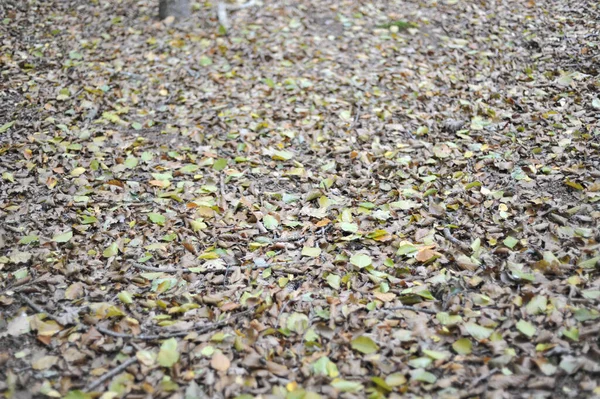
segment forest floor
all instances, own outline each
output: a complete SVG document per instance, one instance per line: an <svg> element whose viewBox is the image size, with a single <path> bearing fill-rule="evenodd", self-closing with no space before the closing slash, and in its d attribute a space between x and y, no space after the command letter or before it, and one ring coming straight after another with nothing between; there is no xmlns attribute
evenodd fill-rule
<svg viewBox="0 0 600 399"><path fill-rule="evenodd" d="M233 27L220 30L213 4L196 2L190 21L180 24L158 21L156 1L29 1L0 3L0 393L7 398L53 397L84 398L411 398L579 398L600 397L600 74L600 5L594 1L370 1L264 0L260 5L229 14Z"/></svg>

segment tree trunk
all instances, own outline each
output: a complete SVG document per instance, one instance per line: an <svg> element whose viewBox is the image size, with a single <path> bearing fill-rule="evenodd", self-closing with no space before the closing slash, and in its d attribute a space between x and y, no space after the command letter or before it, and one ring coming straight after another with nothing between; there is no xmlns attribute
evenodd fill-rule
<svg viewBox="0 0 600 399"><path fill-rule="evenodd" d="M189 0L159 0L159 18L162 20L172 15L176 20L180 20L185 18L190 15L190 5Z"/></svg>

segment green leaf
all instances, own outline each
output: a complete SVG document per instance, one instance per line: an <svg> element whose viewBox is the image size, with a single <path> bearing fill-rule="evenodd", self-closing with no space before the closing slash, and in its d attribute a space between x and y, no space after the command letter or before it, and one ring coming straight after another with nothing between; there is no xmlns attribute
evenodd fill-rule
<svg viewBox="0 0 600 399"><path fill-rule="evenodd" d="M103 257L108 258L115 256L118 254L118 246L116 242L111 243L108 247L107 246L103 252Z"/></svg>
<svg viewBox="0 0 600 399"><path fill-rule="evenodd" d="M179 169L180 172L183 173L187 174L196 172L199 168L199 166L195 164L188 164Z"/></svg>
<svg viewBox="0 0 600 399"><path fill-rule="evenodd" d="M165 215L164 217L163 215L156 213L149 213L148 216L149 220L154 223L163 227L166 221Z"/></svg>
<svg viewBox="0 0 600 399"><path fill-rule="evenodd" d="M584 298L589 299L599 299L600 297L600 290L583 290L581 293Z"/></svg>
<svg viewBox="0 0 600 399"><path fill-rule="evenodd" d="M572 328L564 330L562 333L562 335L576 342L579 341L579 329L575 327L572 327Z"/></svg>
<svg viewBox="0 0 600 399"><path fill-rule="evenodd" d="M199 219L198 219L190 222L190 226L191 226L193 231L196 232L197 232L206 228L207 228L207 224L201 220Z"/></svg>
<svg viewBox="0 0 600 399"><path fill-rule="evenodd" d="M512 250L519 241L515 238L511 236L506 237L503 242L505 246L506 246Z"/></svg>
<svg viewBox="0 0 600 399"><path fill-rule="evenodd" d="M97 222L99 220L94 216L83 215L81 218L81 223L85 225L88 224L93 224Z"/></svg>
<svg viewBox="0 0 600 399"><path fill-rule="evenodd" d="M73 234L72 230L69 230L64 232L53 236L52 240L55 242L60 243L65 243L69 241L73 236Z"/></svg>
<svg viewBox="0 0 600 399"><path fill-rule="evenodd" d="M423 353L428 356L434 360L441 360L447 358L449 354L446 352L444 352L432 350L423 349Z"/></svg>
<svg viewBox="0 0 600 399"><path fill-rule="evenodd" d="M86 393L80 390L71 390L62 398L65 399L91 399L92 395L88 393Z"/></svg>
<svg viewBox="0 0 600 399"><path fill-rule="evenodd" d="M124 165L129 169L134 169L138 164L138 160L136 157L130 156L125 160Z"/></svg>
<svg viewBox="0 0 600 399"><path fill-rule="evenodd" d="M303 247L301 255L311 257L316 257L320 256L321 252L321 249L318 247L305 247L307 246Z"/></svg>
<svg viewBox="0 0 600 399"><path fill-rule="evenodd" d="M226 168L228 163L228 160L225 158L220 158L216 160L213 165L213 169L217 171L220 171Z"/></svg>
<svg viewBox="0 0 600 399"><path fill-rule="evenodd" d="M403 200L399 201L393 202L389 204L392 209L409 210L419 206L417 202L409 200Z"/></svg>
<svg viewBox="0 0 600 399"><path fill-rule="evenodd" d="M270 230L274 230L278 227L279 223L277 219L271 215L267 215L263 217L263 223L264 227Z"/></svg>
<svg viewBox="0 0 600 399"><path fill-rule="evenodd" d="M358 253L353 255L350 259L350 263L362 269L372 264L372 259L367 255L362 253Z"/></svg>
<svg viewBox="0 0 600 399"><path fill-rule="evenodd" d="M493 331L493 329L487 328L479 325L475 323L470 322L464 324L466 332L472 336L474 338L478 340L481 340L489 338Z"/></svg>
<svg viewBox="0 0 600 399"><path fill-rule="evenodd" d="M336 378L331 382L331 386L337 390L342 392L346 392L355 393L362 391L364 387L361 383L353 381L349 381Z"/></svg>
<svg viewBox="0 0 600 399"><path fill-rule="evenodd" d="M462 317L459 315L451 315L445 312L440 312L436 314L436 319L444 326L453 326L458 324L462 321Z"/></svg>
<svg viewBox="0 0 600 399"><path fill-rule="evenodd" d="M277 151L273 151L272 158L272 159L282 161L286 161L292 159L294 156L293 152L281 150L275 150Z"/></svg>
<svg viewBox="0 0 600 399"><path fill-rule="evenodd" d="M346 232L355 233L358 231L358 226L356 223L342 222L339 225L342 230Z"/></svg>
<svg viewBox="0 0 600 399"><path fill-rule="evenodd" d="M387 392L391 392L393 389L390 385L387 384L385 380L384 380L380 377L371 377L371 381L377 386Z"/></svg>
<svg viewBox="0 0 600 399"><path fill-rule="evenodd" d="M122 291L116 296L125 304L129 304L133 303L132 295L127 291Z"/></svg>
<svg viewBox="0 0 600 399"><path fill-rule="evenodd" d="M157 361L161 366L166 367L172 367L179 359L180 355L177 349L177 341L174 337L164 341L161 346L158 354Z"/></svg>
<svg viewBox="0 0 600 399"><path fill-rule="evenodd" d="M425 368L429 367L432 363L432 359L428 357L419 357L411 359L408 361L408 365L413 368Z"/></svg>
<svg viewBox="0 0 600 399"><path fill-rule="evenodd" d="M211 65L212 65L213 62L211 58L207 56L203 55L202 55L199 60L199 64L204 67Z"/></svg>
<svg viewBox="0 0 600 399"><path fill-rule="evenodd" d="M340 288L340 284L341 280L340 276L333 274L329 274L327 277L327 281L330 287L335 288L333 289L339 290Z"/></svg>
<svg viewBox="0 0 600 399"><path fill-rule="evenodd" d="M597 310L593 309L579 308L581 309L576 309L574 312L574 316L577 321L582 322L598 319L600 317L600 313Z"/></svg>
<svg viewBox="0 0 600 399"><path fill-rule="evenodd" d="M69 58L75 60L80 60L84 57L83 56L82 54L74 50L69 52Z"/></svg>
<svg viewBox="0 0 600 399"><path fill-rule="evenodd" d="M292 313L288 318L286 324L287 329L293 332L301 334L307 329L309 325L309 321L308 316L302 313Z"/></svg>
<svg viewBox="0 0 600 399"><path fill-rule="evenodd" d="M525 320L519 320L519 322L517 322L516 327L521 333L529 338L533 337L536 333L537 330L535 326L531 323Z"/></svg>
<svg viewBox="0 0 600 399"><path fill-rule="evenodd" d="M407 380L404 374L399 372L388 375L385 379L386 384L392 387L395 387L403 385L407 382Z"/></svg>
<svg viewBox="0 0 600 399"><path fill-rule="evenodd" d="M472 342L467 338L462 338L455 341L452 345L452 347L457 354L462 355L468 355L472 353Z"/></svg>
<svg viewBox="0 0 600 399"><path fill-rule="evenodd" d="M349 121L352 119L352 115L350 111L346 110L344 110L339 113L340 118L344 121Z"/></svg>
<svg viewBox="0 0 600 399"><path fill-rule="evenodd" d="M535 315L542 314L546 311L547 303L547 297L540 295L535 295L530 301L525 308L528 315Z"/></svg>
<svg viewBox="0 0 600 399"><path fill-rule="evenodd" d="M331 378L335 378L339 376L339 372L336 364L331 361L327 356L323 356L316 361L312 365L313 373L317 375L322 375L327 376Z"/></svg>
<svg viewBox="0 0 600 399"><path fill-rule="evenodd" d="M584 190L584 187L579 183L566 179L565 182L565 184L579 191Z"/></svg>
<svg viewBox="0 0 600 399"><path fill-rule="evenodd" d="M39 237L36 235L25 235L27 236L23 236L19 241L19 244L24 244L24 245L39 241Z"/></svg>
<svg viewBox="0 0 600 399"><path fill-rule="evenodd" d="M437 378L436 376L431 373L426 371L423 369L418 369L411 371L411 379L417 381L428 383L432 384L436 382Z"/></svg>
<svg viewBox="0 0 600 399"><path fill-rule="evenodd" d="M582 261L576 266L583 268L592 268L596 267L596 265L600 263L600 256L598 256Z"/></svg>
<svg viewBox="0 0 600 399"><path fill-rule="evenodd" d="M0 133L2 133L6 131L11 127L14 125L15 121L10 121L12 122L5 123L4 125L0 126Z"/></svg>
<svg viewBox="0 0 600 399"><path fill-rule="evenodd" d="M379 346L370 338L366 336L359 336L351 341L351 345L352 349L356 350L364 354L371 354L376 352L379 350Z"/></svg>

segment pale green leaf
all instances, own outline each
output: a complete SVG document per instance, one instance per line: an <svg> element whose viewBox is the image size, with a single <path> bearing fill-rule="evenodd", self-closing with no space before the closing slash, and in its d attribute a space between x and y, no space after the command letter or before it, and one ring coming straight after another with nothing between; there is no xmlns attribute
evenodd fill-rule
<svg viewBox="0 0 600 399"><path fill-rule="evenodd" d="M164 341L161 346L158 354L157 361L161 366L166 367L172 367L179 359L180 355L177 349L177 341L174 337Z"/></svg>
<svg viewBox="0 0 600 399"><path fill-rule="evenodd" d="M337 390L343 392L356 393L361 391L365 388L361 383L353 381L349 381L336 378L331 382L331 386Z"/></svg>
<svg viewBox="0 0 600 399"><path fill-rule="evenodd" d="M492 329L481 326L475 323L470 322L464 324L466 332L472 336L474 338L478 340L481 340L489 338L493 331Z"/></svg>
<svg viewBox="0 0 600 399"><path fill-rule="evenodd" d="M364 268L372 264L372 259L367 255L362 253L358 253L353 255L350 259L350 263L358 267L359 268Z"/></svg>
<svg viewBox="0 0 600 399"><path fill-rule="evenodd" d="M524 335L530 338L534 336L536 332L537 331L535 326L531 323L525 320L519 320L516 325L516 328Z"/></svg>
<svg viewBox="0 0 600 399"><path fill-rule="evenodd" d="M36 235L26 235L28 236L24 236L19 240L19 244L28 244L39 241L39 237Z"/></svg>
<svg viewBox="0 0 600 399"><path fill-rule="evenodd" d="M368 337L363 335L357 337L351 341L351 348L365 354L371 354L378 351L379 347L372 339Z"/></svg>
<svg viewBox="0 0 600 399"><path fill-rule="evenodd" d="M333 289L339 290L340 288L340 284L341 280L340 276L333 274L329 274L327 277L327 281L330 287L335 288Z"/></svg>
<svg viewBox="0 0 600 399"><path fill-rule="evenodd" d="M149 213L148 216L149 220L152 222L161 226L164 226L166 220L165 216L157 213Z"/></svg>
<svg viewBox="0 0 600 399"><path fill-rule="evenodd" d="M452 348L453 348L455 352L461 355L467 355L472 353L472 345L471 341L467 338L461 338L456 341L452 344Z"/></svg>
<svg viewBox="0 0 600 399"><path fill-rule="evenodd" d="M107 246L103 252L103 257L108 258L114 256L116 256L118 253L118 246L116 242L112 242L108 247Z"/></svg>
<svg viewBox="0 0 600 399"><path fill-rule="evenodd" d="M321 249L318 247L305 247L307 246L303 247L301 255L302 254L303 256L314 257L318 257L321 253Z"/></svg>
<svg viewBox="0 0 600 399"><path fill-rule="evenodd" d="M277 228L279 224L278 220L273 216L271 215L267 215L263 217L263 223L264 227L270 230L273 230Z"/></svg>
<svg viewBox="0 0 600 399"><path fill-rule="evenodd" d="M129 304L133 303L133 299L131 294L127 291L122 291L116 296L125 304Z"/></svg>
<svg viewBox="0 0 600 399"><path fill-rule="evenodd" d="M64 232L53 236L52 240L55 242L60 243L65 243L69 241L73 236L73 230L69 230Z"/></svg>

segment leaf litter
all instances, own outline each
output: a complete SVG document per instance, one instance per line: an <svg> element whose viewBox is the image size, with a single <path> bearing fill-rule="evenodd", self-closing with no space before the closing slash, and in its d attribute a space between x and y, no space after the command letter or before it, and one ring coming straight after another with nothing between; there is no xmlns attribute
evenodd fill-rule
<svg viewBox="0 0 600 399"><path fill-rule="evenodd" d="M476 3L457 0L434 2L268 2L237 12L228 31L219 28L211 3L194 3L192 18L179 26L155 20L155 2L28 2L4 1L1 8L0 197L0 390L7 399L26 395L75 398L142 396L264 398L369 397L589 397L600 395L599 372L600 154L598 52L598 4L589 1Z"/></svg>

